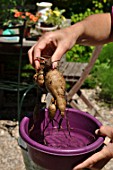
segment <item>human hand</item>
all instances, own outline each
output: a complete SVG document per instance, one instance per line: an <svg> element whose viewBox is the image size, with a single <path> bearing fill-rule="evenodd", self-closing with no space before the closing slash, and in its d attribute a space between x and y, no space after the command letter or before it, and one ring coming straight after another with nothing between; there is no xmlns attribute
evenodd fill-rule
<svg viewBox="0 0 113 170"><path fill-rule="evenodd" d="M67 50L71 49L74 44L75 44L76 40L76 38L75 40L71 31L71 28L67 28L69 27L62 29L52 32L48 32L42 35L36 44L33 46L31 48L28 52L29 60L32 65L37 69L41 68L40 67L40 63L38 59L38 58L42 57L42 52L45 48L46 50L47 45L52 44L57 48L55 49L53 54L52 55L51 60L53 69L54 68L58 67L57 66L57 61L59 61L63 55L64 55Z"/></svg>
<svg viewBox="0 0 113 170"><path fill-rule="evenodd" d="M100 170L112 157L113 159L113 127L107 126L103 126L98 130L96 132L97 135L106 136L110 138L111 140L110 144L109 142L106 146L104 146L102 150L96 153L90 157L82 163L73 168L73 170L81 170L85 168L89 168L91 170Z"/></svg>

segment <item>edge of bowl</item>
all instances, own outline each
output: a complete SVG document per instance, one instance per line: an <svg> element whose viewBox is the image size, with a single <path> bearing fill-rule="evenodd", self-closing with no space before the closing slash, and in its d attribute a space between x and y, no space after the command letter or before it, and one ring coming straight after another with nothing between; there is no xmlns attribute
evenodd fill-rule
<svg viewBox="0 0 113 170"><path fill-rule="evenodd" d="M28 146L33 148L41 152L46 153L53 155L68 156L82 155L93 151L98 149L102 145L104 141L104 137L98 137L98 139L93 143L89 145L82 148L70 150L58 149L46 146L43 145L38 143L30 138L28 134L26 132L24 127L26 123L28 127L29 121L30 117L24 117L21 122L20 125L19 130L21 138L26 142ZM103 124L102 123L90 114L87 113L82 111L77 110L72 108L68 108L68 110L72 111L76 111L80 114L84 114L85 115L94 121L96 121L96 122L99 127Z"/></svg>

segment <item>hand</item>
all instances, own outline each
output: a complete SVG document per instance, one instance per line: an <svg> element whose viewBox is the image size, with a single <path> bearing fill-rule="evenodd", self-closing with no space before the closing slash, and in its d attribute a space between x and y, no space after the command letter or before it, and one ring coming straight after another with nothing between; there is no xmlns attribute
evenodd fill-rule
<svg viewBox="0 0 113 170"><path fill-rule="evenodd" d="M96 153L90 157L82 163L73 168L73 170L82 170L84 168L89 168L91 170L100 170L112 157L113 159L113 127L107 126L102 126L98 131L97 129L96 134L103 136L108 136L111 140L112 141L105 146L104 147L102 150Z"/></svg>
<svg viewBox="0 0 113 170"><path fill-rule="evenodd" d="M53 56L52 54L51 62L53 63L52 66L54 68L58 67L57 66L57 62L56 61L60 60L63 55L64 55L67 50L71 49L74 44L75 44L76 40L76 37L75 40L72 32L72 28L70 27L66 27L68 28L58 30L53 32L48 32L42 35L36 44L32 47L31 48L28 52L29 60L32 65L37 69L41 68L40 67L40 64L38 60L36 58L41 56L42 55L42 51L46 48L46 46L52 42L56 48L56 51L55 49Z"/></svg>

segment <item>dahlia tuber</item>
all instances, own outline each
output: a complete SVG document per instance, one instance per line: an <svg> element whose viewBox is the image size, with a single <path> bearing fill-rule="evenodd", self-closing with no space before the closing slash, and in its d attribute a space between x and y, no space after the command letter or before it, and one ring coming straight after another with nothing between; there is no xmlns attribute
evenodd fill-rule
<svg viewBox="0 0 113 170"><path fill-rule="evenodd" d="M50 118L53 119L55 115L56 111L56 109L59 109L60 111L61 116L64 117L65 113L66 105L65 88L66 85L65 80L62 74L56 69L52 69L51 57L53 54L56 48L54 44L51 41L42 51L41 57L40 60L40 68L37 72L34 77L36 82L40 88L41 88L50 92L54 99L54 102L51 101L50 106L48 108Z"/></svg>
<svg viewBox="0 0 113 170"><path fill-rule="evenodd" d="M45 85L47 89L52 95L56 101L56 105L59 110L60 110L62 118L63 117L64 117L66 106L66 102L65 91L65 87L66 85L65 80L62 74L63 73L61 73L56 69L52 70L50 70L46 73L45 78Z"/></svg>

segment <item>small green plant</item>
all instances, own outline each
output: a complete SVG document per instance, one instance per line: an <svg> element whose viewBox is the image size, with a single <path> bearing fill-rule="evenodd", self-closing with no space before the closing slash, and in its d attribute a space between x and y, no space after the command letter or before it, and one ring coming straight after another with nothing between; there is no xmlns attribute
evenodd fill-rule
<svg viewBox="0 0 113 170"><path fill-rule="evenodd" d="M66 20L66 19L63 14L65 11L65 9L60 10L56 7L55 9L54 7L54 10L51 9L46 12L47 19L46 19L45 23L48 24L52 24L54 27L54 25L58 25L59 27L63 24L61 23Z"/></svg>
<svg viewBox="0 0 113 170"><path fill-rule="evenodd" d="M33 80L33 76L35 73L35 71L31 64L27 64L25 63L22 68L22 73L21 74L22 80L24 80L28 82L29 80L30 84Z"/></svg>
<svg viewBox="0 0 113 170"><path fill-rule="evenodd" d="M80 62L88 62L90 57L91 57L93 49L95 48L93 47L79 45L75 45L73 48L66 53L66 57L67 61Z"/></svg>

